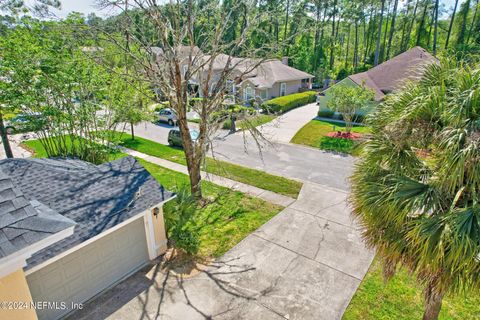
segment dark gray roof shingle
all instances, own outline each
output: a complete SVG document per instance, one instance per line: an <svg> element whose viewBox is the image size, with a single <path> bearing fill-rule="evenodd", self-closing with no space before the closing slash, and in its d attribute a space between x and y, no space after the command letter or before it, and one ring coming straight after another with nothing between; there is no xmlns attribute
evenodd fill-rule
<svg viewBox="0 0 480 320"><path fill-rule="evenodd" d="M4 172L0 170L0 259L13 254L49 236L72 226L75 224L72 220L65 218L51 209L46 216L42 211L37 210L41 204L37 201L28 201L20 189L16 187L14 182L11 177Z"/></svg>
<svg viewBox="0 0 480 320"><path fill-rule="evenodd" d="M0 169L11 177L14 183L24 194L28 200L36 200L39 205L35 208L43 212L43 216L48 216L49 210L60 213L64 218L73 220L76 224L74 234L35 254L27 261L30 268L79 244L138 214L155 205L172 197L173 193L166 190L132 157L126 157L118 160L97 166L80 160L64 159L8 159L0 161ZM36 224L36 232L42 232L43 224Z"/></svg>

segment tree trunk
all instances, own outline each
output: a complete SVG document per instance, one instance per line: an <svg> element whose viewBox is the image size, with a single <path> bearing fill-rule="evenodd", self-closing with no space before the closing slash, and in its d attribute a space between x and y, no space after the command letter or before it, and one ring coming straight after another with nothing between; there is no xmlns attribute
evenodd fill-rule
<svg viewBox="0 0 480 320"><path fill-rule="evenodd" d="M448 47L449 41L451 34L455 17L457 7L458 3L458 0L455 1L455 2L453 11L449 26L449 27L446 39L445 48L446 50Z"/></svg>
<svg viewBox="0 0 480 320"><path fill-rule="evenodd" d="M417 0L415 4L412 20L409 29L408 27L408 31L406 39L404 44L403 51L406 51L409 45L410 40L412 31L415 23L418 6L420 0Z"/></svg>
<svg viewBox="0 0 480 320"><path fill-rule="evenodd" d="M354 71L356 72L358 67L358 20L355 20L355 42L354 47L355 45L354 52L354 59L353 63L354 67Z"/></svg>
<svg viewBox="0 0 480 320"><path fill-rule="evenodd" d="M429 282L425 290L425 308L422 320L437 320L441 309L443 297L443 293L436 290L435 282Z"/></svg>
<svg viewBox="0 0 480 320"><path fill-rule="evenodd" d="M349 53L350 35L350 31L351 25L349 22L347 32L346 46L345 61L344 68L347 69L348 67L348 59Z"/></svg>
<svg viewBox="0 0 480 320"><path fill-rule="evenodd" d="M425 0L424 9L423 11L421 20L417 31L417 35L416 46L420 46L421 35L422 33L425 21L426 14L428 6L428 0Z"/></svg>
<svg viewBox="0 0 480 320"><path fill-rule="evenodd" d="M380 56L379 63L382 63L383 62L385 57L385 53L387 42L387 36L389 21L390 15L390 11L391 1L389 1L387 5L386 17L384 34L383 37L383 43L381 46L381 52Z"/></svg>
<svg viewBox="0 0 480 320"><path fill-rule="evenodd" d="M134 140L135 138L134 128L134 124L132 123L130 123L131 135L131 139Z"/></svg>
<svg viewBox="0 0 480 320"><path fill-rule="evenodd" d="M330 53L330 69L333 69L334 63L334 47L336 42L335 35L335 22L336 10L337 0L334 0L333 7L332 27L332 35Z"/></svg>
<svg viewBox="0 0 480 320"><path fill-rule="evenodd" d="M396 16L398 5L398 0L395 0L394 7L392 15L392 19L391 23L390 32L389 38L387 46L386 60L388 60L390 57L391 46L394 33L395 29Z"/></svg>
<svg viewBox="0 0 480 320"><path fill-rule="evenodd" d="M7 158L13 158L13 153L9 142L8 137L7 131L4 125L3 116L2 112L0 112L0 133L5 152Z"/></svg>
<svg viewBox="0 0 480 320"><path fill-rule="evenodd" d="M285 47L288 46L287 43L286 39L287 35L288 24L289 16L290 4L290 0L287 0L286 7L285 21L284 30L284 35L283 39L284 43L284 51L285 53L286 49Z"/></svg>
<svg viewBox="0 0 480 320"><path fill-rule="evenodd" d="M374 62L374 66L377 66L379 62L380 50L380 45L382 32L383 16L385 4L385 0L382 0L381 5L380 21L379 22L378 33L377 38L375 55Z"/></svg>
<svg viewBox="0 0 480 320"><path fill-rule="evenodd" d="M316 10L315 29L314 43L313 52L314 56L313 57L313 71L316 72L317 70L318 62L317 64L318 55L317 50L318 52L319 33L320 35L319 28L320 13L321 7L317 4Z"/></svg>
<svg viewBox="0 0 480 320"><path fill-rule="evenodd" d="M439 4L439 0L436 0L435 7L435 14L434 29L434 33L433 48L432 52L434 56L436 55L437 51L437 46L438 28L438 18Z"/></svg>
<svg viewBox="0 0 480 320"><path fill-rule="evenodd" d="M472 19L471 25L468 32L466 42L467 45L469 43L472 31L475 25L477 14L477 12L479 4L479 0L477 0L475 6L475 10Z"/></svg>

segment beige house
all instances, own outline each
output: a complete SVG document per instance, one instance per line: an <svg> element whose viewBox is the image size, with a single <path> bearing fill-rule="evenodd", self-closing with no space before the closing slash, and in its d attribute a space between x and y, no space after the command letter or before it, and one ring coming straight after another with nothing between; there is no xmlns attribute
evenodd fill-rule
<svg viewBox="0 0 480 320"><path fill-rule="evenodd" d="M271 59L264 61L259 64L258 60L247 58L234 57L224 54L219 54L214 58L212 66L213 75L210 80L209 87L213 88L222 77L222 72L226 69L231 68L230 76L225 85L229 92L230 98L236 103L244 103L254 99L259 99L265 101L277 97L300 92L303 90L311 89L313 75L288 66L288 58L284 57L282 61L275 59ZM182 72L185 74L189 68L188 64L191 58L197 64L210 60L212 56L203 54L198 47L181 46L177 48L176 56L185 57L181 62L182 68ZM202 86L207 76L207 71L199 71L189 79L192 86ZM152 47L151 50L159 63L165 56L162 49L157 47ZM198 96L203 97L202 90L198 90Z"/></svg>
<svg viewBox="0 0 480 320"><path fill-rule="evenodd" d="M85 302L141 268L167 250L162 208L162 204L175 196L167 191L132 157L127 157L97 166L79 160L53 159L7 159L0 161L0 299L4 304L0 310L0 319L58 319L78 309Z"/></svg>

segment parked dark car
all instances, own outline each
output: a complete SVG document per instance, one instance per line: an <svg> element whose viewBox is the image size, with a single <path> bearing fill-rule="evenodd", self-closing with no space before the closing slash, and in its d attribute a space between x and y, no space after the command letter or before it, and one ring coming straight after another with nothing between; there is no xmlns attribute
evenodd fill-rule
<svg viewBox="0 0 480 320"><path fill-rule="evenodd" d="M31 114L19 114L10 120L5 122L5 128L8 134L12 134L22 132L26 132L35 131L40 129L46 125L46 121L41 113L35 113Z"/></svg>
<svg viewBox="0 0 480 320"><path fill-rule="evenodd" d="M181 133L179 129L173 129L169 131L168 138L168 142L170 146L174 146L183 147L182 139L181 137ZM191 138L194 142L198 139L199 133L197 130L190 129L190 134Z"/></svg>

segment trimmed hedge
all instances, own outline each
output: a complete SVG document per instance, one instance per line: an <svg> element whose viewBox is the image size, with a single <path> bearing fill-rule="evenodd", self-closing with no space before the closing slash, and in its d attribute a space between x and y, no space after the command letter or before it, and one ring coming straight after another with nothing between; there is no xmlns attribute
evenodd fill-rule
<svg viewBox="0 0 480 320"><path fill-rule="evenodd" d="M337 113L329 109L323 108L319 108L321 109L317 112L318 117L331 119L343 121L343 117L342 114ZM365 121L366 115L361 113L357 113L352 117L352 122L359 123L364 123Z"/></svg>
<svg viewBox="0 0 480 320"><path fill-rule="evenodd" d="M295 108L311 103L316 101L317 92L313 91L308 91L306 92L293 94L275 98L268 101L262 104L262 108L268 112L279 113L283 113Z"/></svg>
<svg viewBox="0 0 480 320"><path fill-rule="evenodd" d="M321 108L320 109L318 112L318 117L329 118L333 118L335 113L335 112L329 109Z"/></svg>

